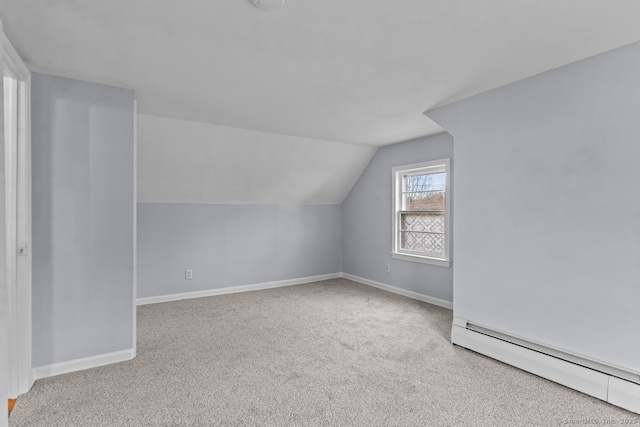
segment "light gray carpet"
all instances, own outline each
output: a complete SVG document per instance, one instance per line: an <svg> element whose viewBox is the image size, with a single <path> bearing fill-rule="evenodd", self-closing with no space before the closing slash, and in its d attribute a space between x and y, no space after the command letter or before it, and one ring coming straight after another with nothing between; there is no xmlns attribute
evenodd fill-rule
<svg viewBox="0 0 640 427"><path fill-rule="evenodd" d="M450 344L451 311L341 279L291 287L144 306L138 309L138 357L131 361L37 381L32 391L19 399L10 420L10 426L152 426L281 425L438 426L442 425L495 426L579 424L580 420L640 420L631 413L517 369Z"/></svg>

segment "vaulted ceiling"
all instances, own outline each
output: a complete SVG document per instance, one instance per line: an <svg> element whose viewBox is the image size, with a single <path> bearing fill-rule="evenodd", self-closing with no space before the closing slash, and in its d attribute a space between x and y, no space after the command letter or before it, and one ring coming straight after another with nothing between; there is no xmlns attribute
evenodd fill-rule
<svg viewBox="0 0 640 427"><path fill-rule="evenodd" d="M376 151L373 147L317 140L158 117L138 114L138 202L253 204L341 204Z"/></svg>
<svg viewBox="0 0 640 427"><path fill-rule="evenodd" d="M483 0L321 0L287 0L282 9L267 12L257 9L250 0L120 0L98 1L74 0L1 0L0 13L6 32L34 71L132 88L137 92L139 113L313 139L379 146L439 132L441 128L421 114L424 110L500 86L640 39L640 2L633 0Z"/></svg>

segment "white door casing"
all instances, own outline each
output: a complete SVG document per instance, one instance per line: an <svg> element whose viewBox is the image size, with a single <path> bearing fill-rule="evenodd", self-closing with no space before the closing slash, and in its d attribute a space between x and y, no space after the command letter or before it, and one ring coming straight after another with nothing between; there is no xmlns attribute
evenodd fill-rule
<svg viewBox="0 0 640 427"><path fill-rule="evenodd" d="M31 215L30 112L30 72L3 32L2 50L3 54L3 94L10 95L4 102L4 169L4 195L6 266L7 323L8 397L13 398L28 391L33 384L31 360Z"/></svg>

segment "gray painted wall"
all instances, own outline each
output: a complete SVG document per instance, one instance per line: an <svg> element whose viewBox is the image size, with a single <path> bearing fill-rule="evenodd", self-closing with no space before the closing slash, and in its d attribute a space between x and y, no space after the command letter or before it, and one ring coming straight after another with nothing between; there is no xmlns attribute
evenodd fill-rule
<svg viewBox="0 0 640 427"><path fill-rule="evenodd" d="M462 101L427 113L454 136L455 213L454 315L522 337L640 372L640 191L640 44L636 43Z"/></svg>
<svg viewBox="0 0 640 427"><path fill-rule="evenodd" d="M32 83L33 245L33 367L133 348L133 200L134 196L133 91L34 73Z"/></svg>
<svg viewBox="0 0 640 427"><path fill-rule="evenodd" d="M341 234L342 230L342 214L340 205L239 205L138 203L138 298L206 290L342 272ZM185 280L185 269L193 269L193 280Z"/></svg>
<svg viewBox="0 0 640 427"><path fill-rule="evenodd" d="M344 272L432 297L452 302L452 269L443 267L396 259L392 259L390 255L392 238L392 167L445 158L452 158L451 169L455 170L453 159L453 146L451 136L443 133L435 136L414 140L381 148L377 152L343 203L343 236ZM455 245L452 245L452 261L456 263ZM390 273L385 272L385 264L390 264ZM451 184L452 193L454 190L454 180ZM452 233L456 221L452 221ZM453 202L451 208L453 212Z"/></svg>

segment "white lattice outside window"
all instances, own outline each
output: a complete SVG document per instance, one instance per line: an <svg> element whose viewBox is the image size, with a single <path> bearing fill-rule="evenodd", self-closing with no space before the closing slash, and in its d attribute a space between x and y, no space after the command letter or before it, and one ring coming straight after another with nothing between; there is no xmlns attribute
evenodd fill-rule
<svg viewBox="0 0 640 427"><path fill-rule="evenodd" d="M395 258L399 258L445 266L450 266L450 222L449 177L450 159L433 161L396 167L392 168L393 188L393 242L391 254Z"/></svg>

